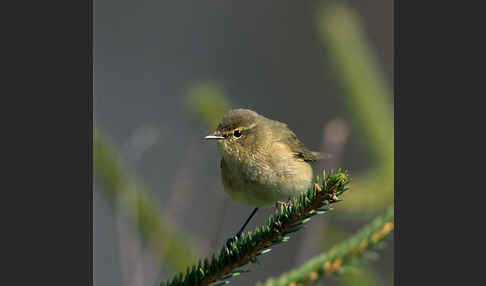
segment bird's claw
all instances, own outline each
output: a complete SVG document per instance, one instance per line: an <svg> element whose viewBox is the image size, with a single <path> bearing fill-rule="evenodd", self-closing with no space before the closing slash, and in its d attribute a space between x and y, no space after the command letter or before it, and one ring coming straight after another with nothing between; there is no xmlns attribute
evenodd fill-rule
<svg viewBox="0 0 486 286"><path fill-rule="evenodd" d="M283 205L287 207L289 207L293 205L292 200L290 198L286 201L279 200L277 201L276 202L275 206L278 210Z"/></svg>
<svg viewBox="0 0 486 286"><path fill-rule="evenodd" d="M226 242L226 247L231 250L232 247L231 246L235 240L235 238L233 237L231 238L229 238Z"/></svg>
<svg viewBox="0 0 486 286"><path fill-rule="evenodd" d="M226 245L229 250L233 249L232 248L232 245L235 241L241 237L241 233L239 233L234 236L235 237L230 238L226 241Z"/></svg>

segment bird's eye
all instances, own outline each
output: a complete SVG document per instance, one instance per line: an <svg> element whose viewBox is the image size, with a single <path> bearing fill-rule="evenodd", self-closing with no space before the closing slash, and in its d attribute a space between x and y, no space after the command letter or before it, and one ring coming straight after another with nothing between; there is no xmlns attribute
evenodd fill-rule
<svg viewBox="0 0 486 286"><path fill-rule="evenodd" d="M242 134L243 133L239 130L235 130L233 134L235 136L233 137L239 138Z"/></svg>

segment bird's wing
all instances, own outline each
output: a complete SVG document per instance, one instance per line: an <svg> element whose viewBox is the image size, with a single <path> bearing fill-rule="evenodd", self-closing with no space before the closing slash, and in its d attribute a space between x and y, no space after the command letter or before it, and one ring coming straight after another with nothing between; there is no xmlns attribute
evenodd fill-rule
<svg viewBox="0 0 486 286"><path fill-rule="evenodd" d="M274 121L272 130L276 131L274 135L276 137L277 141L281 142L290 148L290 150L294 153L296 157L301 159L307 162L312 162L321 159L328 158L329 156L328 154L324 153L310 151L297 137L294 132L289 129L285 123Z"/></svg>

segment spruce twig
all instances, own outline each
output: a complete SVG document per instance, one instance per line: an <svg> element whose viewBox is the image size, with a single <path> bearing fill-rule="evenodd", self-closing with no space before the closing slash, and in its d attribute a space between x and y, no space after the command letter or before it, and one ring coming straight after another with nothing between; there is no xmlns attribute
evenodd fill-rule
<svg viewBox="0 0 486 286"><path fill-rule="evenodd" d="M166 286L189 285L205 286L210 284L219 285L227 284L227 279L248 271L239 269L251 261L255 261L258 256L268 253L272 246L287 241L290 233L298 231L309 221L312 216L325 213L330 210L330 205L340 201L340 197L348 188L349 178L348 173L340 169L324 175L321 181L316 180L314 185L305 193L293 198L292 203L288 205L284 204L268 219L268 223L259 227L254 232L245 232L228 247L224 246L217 255L213 254L211 259L200 260L197 266L188 267L185 274L181 273L165 283L160 284Z"/></svg>
<svg viewBox="0 0 486 286"><path fill-rule="evenodd" d="M257 286L281 286L285 285L298 286L306 285L316 280L321 277L336 274L340 274L348 267L359 261L359 259L365 257L371 248L382 242L391 235L394 229L394 214L393 205L387 209L384 215L376 218L368 225L356 234L344 242L334 247L329 251L313 258L300 267L287 273L283 274L277 278L270 278L264 283L257 284Z"/></svg>

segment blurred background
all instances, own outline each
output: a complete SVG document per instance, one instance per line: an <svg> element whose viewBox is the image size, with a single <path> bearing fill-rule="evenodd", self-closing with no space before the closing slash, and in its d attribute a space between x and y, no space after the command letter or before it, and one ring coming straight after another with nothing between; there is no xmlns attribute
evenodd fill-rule
<svg viewBox="0 0 486 286"><path fill-rule="evenodd" d="M219 158L215 143L203 140L204 136L214 130L222 115L230 108L249 108L269 118L285 122L310 149L331 153L332 159L319 162L315 170L343 167L349 170L352 179L351 190L330 214L314 217L307 228L292 235L290 241L260 259L262 266L252 265L253 272L233 279L231 285L251 285L292 269L350 236L393 203L393 1L173 1L95 0L94 5L94 117L95 121L93 219L94 285L157 285L179 271L184 271L187 264L218 251L239 228L253 209L233 203L224 192L220 179ZM342 276L322 279L326 285L393 285L393 241L389 239L384 248L377 251L377 258ZM273 208L259 210L247 229L263 224Z"/></svg>

